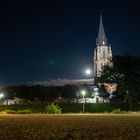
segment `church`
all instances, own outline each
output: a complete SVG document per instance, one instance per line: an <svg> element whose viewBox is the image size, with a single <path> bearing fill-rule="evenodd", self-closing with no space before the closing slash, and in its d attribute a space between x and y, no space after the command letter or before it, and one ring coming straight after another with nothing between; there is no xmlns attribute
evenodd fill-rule
<svg viewBox="0 0 140 140"><path fill-rule="evenodd" d="M109 66L113 66L112 57L112 53L111 44L108 43L104 28L103 23L102 15L100 15L99 29L98 34L96 41L96 48L94 50L93 64L93 68L94 74L93 72L94 80L94 85L99 85L104 84L104 85L106 88L108 92L108 93L112 93L112 92L116 91L117 85L116 83L98 83L98 80L101 76L105 66L107 65Z"/></svg>
<svg viewBox="0 0 140 140"><path fill-rule="evenodd" d="M96 83L96 79L100 77L102 73L104 66L107 65L111 66L112 64L112 55L111 44L108 43L104 28L103 23L102 15L100 15L100 20L99 27L98 36L96 40L96 49L95 47L94 52L93 65L94 71L93 69L94 73L94 80Z"/></svg>

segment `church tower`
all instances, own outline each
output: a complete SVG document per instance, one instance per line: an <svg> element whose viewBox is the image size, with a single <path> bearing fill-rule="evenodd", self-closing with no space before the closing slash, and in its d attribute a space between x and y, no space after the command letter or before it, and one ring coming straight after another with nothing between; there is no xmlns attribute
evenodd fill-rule
<svg viewBox="0 0 140 140"><path fill-rule="evenodd" d="M96 48L94 50L94 59L93 57L94 61L93 59L94 63L93 61L94 65L94 80L95 80L101 76L103 69L105 65L112 65L112 61L111 63L112 57L112 53L111 46L112 45L108 44L107 39L104 28L103 24L102 15L100 15L100 20L99 27L98 36L96 42Z"/></svg>

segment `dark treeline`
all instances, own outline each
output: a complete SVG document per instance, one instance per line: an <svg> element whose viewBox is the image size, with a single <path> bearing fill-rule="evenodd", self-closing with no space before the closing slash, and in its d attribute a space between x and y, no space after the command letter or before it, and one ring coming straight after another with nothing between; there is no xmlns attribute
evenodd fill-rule
<svg viewBox="0 0 140 140"><path fill-rule="evenodd" d="M15 86L5 87L3 90L3 91L5 95L5 99L14 99L12 98L16 97L28 100L34 100L36 98L41 101L53 101L54 99L63 98L67 99L70 98L77 98L81 96L82 97L80 93L82 89L86 89L84 90L88 91L86 95L88 97L90 94L91 96L91 91L89 87L87 85L83 85L79 86L74 85L56 86L46 86L38 85L30 86L24 85L22 86Z"/></svg>

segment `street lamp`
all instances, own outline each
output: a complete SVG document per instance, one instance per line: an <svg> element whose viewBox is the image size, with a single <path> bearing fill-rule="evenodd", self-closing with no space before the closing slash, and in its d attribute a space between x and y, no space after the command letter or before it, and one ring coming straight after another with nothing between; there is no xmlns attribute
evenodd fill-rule
<svg viewBox="0 0 140 140"><path fill-rule="evenodd" d="M1 105L1 100L4 96L4 94L2 93L0 93L0 103Z"/></svg>
<svg viewBox="0 0 140 140"><path fill-rule="evenodd" d="M84 96L86 93L85 89L84 91L83 89L81 92L83 96L83 114L85 111L85 100Z"/></svg>
<svg viewBox="0 0 140 140"><path fill-rule="evenodd" d="M4 96L4 94L2 93L0 93L0 98L1 100Z"/></svg>

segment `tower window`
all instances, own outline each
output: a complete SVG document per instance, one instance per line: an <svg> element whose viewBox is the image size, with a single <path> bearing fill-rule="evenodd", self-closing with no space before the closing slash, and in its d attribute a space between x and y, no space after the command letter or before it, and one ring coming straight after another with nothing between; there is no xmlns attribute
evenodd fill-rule
<svg viewBox="0 0 140 140"><path fill-rule="evenodd" d="M104 63L101 63L101 68L103 71L104 65Z"/></svg>
<svg viewBox="0 0 140 140"><path fill-rule="evenodd" d="M103 58L105 58L105 51L103 51Z"/></svg>

